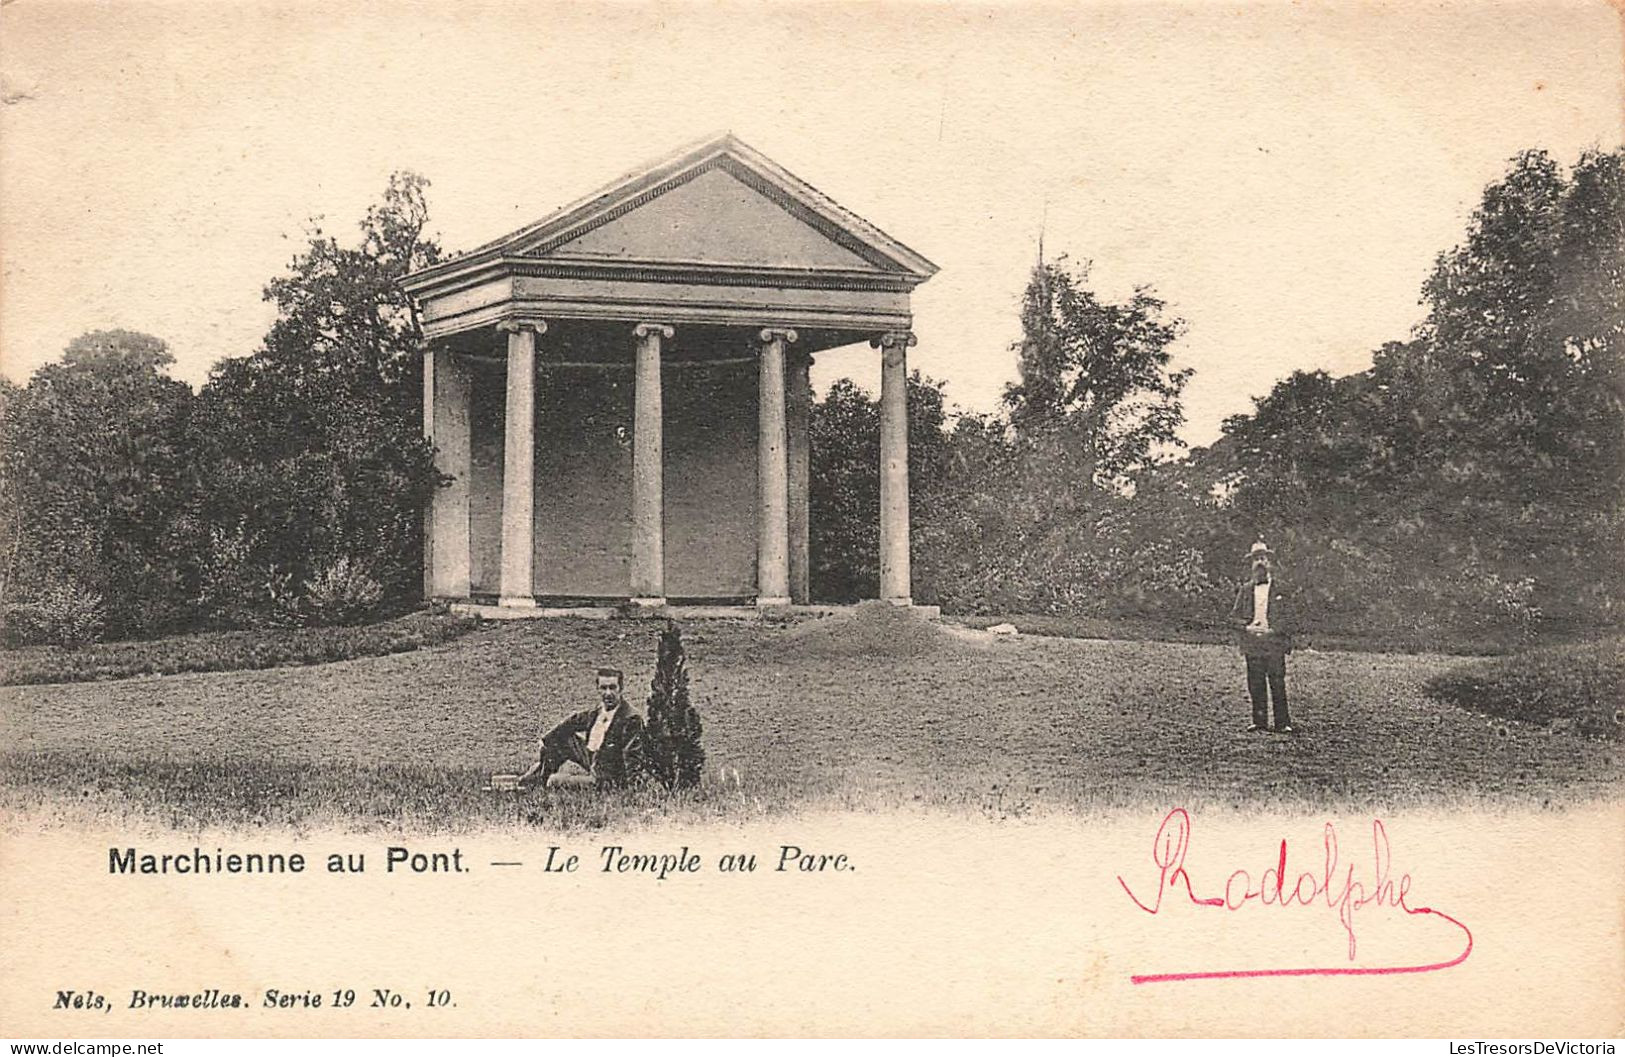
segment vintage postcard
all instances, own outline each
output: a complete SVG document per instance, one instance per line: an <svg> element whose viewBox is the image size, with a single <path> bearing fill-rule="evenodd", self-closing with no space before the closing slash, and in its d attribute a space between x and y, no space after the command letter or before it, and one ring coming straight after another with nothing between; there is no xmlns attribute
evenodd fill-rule
<svg viewBox="0 0 1625 1057"><path fill-rule="evenodd" d="M16 0L0 8L0 1034L15 1039L721 1036L1450 1037L1546 1039L1550 1053L1608 1053L1625 1028L1625 47L1619 9L1593 0L1476 3L368 3Z"/></svg>

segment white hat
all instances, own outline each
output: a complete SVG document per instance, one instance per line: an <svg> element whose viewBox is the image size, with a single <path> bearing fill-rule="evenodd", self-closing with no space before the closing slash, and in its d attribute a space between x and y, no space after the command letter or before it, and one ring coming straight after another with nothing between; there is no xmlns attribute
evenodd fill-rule
<svg viewBox="0 0 1625 1057"><path fill-rule="evenodd" d="M1259 538L1251 547L1247 556L1250 559L1254 558L1261 554L1273 556L1273 552L1263 540Z"/></svg>

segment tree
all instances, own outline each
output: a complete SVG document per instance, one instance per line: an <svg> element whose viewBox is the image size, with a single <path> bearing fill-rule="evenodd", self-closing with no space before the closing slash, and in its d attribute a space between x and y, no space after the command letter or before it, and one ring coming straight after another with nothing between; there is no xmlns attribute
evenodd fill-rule
<svg viewBox="0 0 1625 1057"><path fill-rule="evenodd" d="M292 616L308 583L324 583L349 597L372 597L365 580L379 580L384 598L400 605L421 590L421 514L440 480L421 430L422 335L410 300L399 284L403 275L439 260L439 247L427 235L426 179L398 172L360 225L360 244L348 247L316 226L305 249L264 292L279 312L258 353L218 364L200 396L195 439L207 477L198 515L207 537L198 542L213 556L203 587L217 618L228 623ZM332 581L340 568L362 582L352 590Z"/></svg>
<svg viewBox="0 0 1625 1057"><path fill-rule="evenodd" d="M288 274L268 282L263 295L277 306L278 316L263 344L262 353L288 381L306 389L336 385L381 395L404 396L400 387L421 369L422 335L413 305L399 282L407 274L440 261L439 245L426 234L428 180L410 171L392 173L381 201L370 207L360 226L361 240L358 246L345 246L314 222L307 248L291 262Z"/></svg>
<svg viewBox="0 0 1625 1057"><path fill-rule="evenodd" d="M849 379L837 379L823 399L814 403L809 427L811 455L809 498L810 587L814 599L847 602L879 595L879 464L880 422L878 402ZM913 371L907 383L909 464L911 520L916 538L935 515L935 497L945 479L948 463L943 385Z"/></svg>
<svg viewBox="0 0 1625 1057"><path fill-rule="evenodd" d="M1130 499L1178 441L1176 431L1183 418L1180 395L1192 372L1171 369L1171 347L1183 326L1146 287L1121 305L1104 301L1087 288L1088 265L1072 268L1063 261L1038 264L1025 291L1021 308L1022 340L1015 344L1020 379L1005 391L1006 419L961 417L950 438L946 490L935 498L931 517L921 519L923 560L944 603L965 610L1103 612L1205 582L1196 552L1133 518Z"/></svg>
<svg viewBox="0 0 1625 1057"><path fill-rule="evenodd" d="M5 598L63 596L64 591L101 597L108 633L123 636L164 631L184 620L191 574L180 539L193 470L186 439L194 395L188 385L166 376L173 359L161 339L128 330L99 330L77 337L66 346L61 362L40 367L23 390L8 387L1 429L4 435L0 474L7 513L5 569L0 589Z"/></svg>
<svg viewBox="0 0 1625 1057"><path fill-rule="evenodd" d="M1418 336L1447 381L1449 428L1430 430L1426 463L1439 468L1427 477L1431 499L1453 506L1460 551L1493 570L1498 580L1537 583L1536 604L1563 620L1581 620L1614 610L1625 584L1625 247L1625 151L1583 153L1568 175L1545 152L1527 151L1514 159L1506 176L1487 187L1461 244L1440 256L1423 292L1429 311Z"/></svg>
<svg viewBox="0 0 1625 1057"><path fill-rule="evenodd" d="M1383 600L1378 622L1474 627L1509 619L1527 630L1536 614L1570 628L1618 621L1617 603L1625 584L1625 152L1586 152L1568 175L1543 152L1525 152L1485 191L1460 244L1439 256L1421 294L1428 315L1411 340L1377 349L1371 369L1346 378L1298 373L1279 384L1251 413L1226 421L1225 438L1203 457L1227 482L1236 532L1262 530L1269 521L1309 567L1324 607L1370 610L1370 596Z"/></svg>
<svg viewBox="0 0 1625 1057"><path fill-rule="evenodd" d="M1048 448L1051 469L1067 468L1074 479L1120 488L1157 460L1163 449L1181 444L1176 433L1183 420L1181 396L1192 370L1170 370L1171 346L1183 329L1183 321L1167 317L1166 306L1148 287L1139 287L1125 304L1103 301L1087 287L1089 263L1072 268L1063 260L1037 264L1024 294L1021 315L1023 337L1013 348L1019 355L1020 380L1008 386L1004 398L1015 434L1036 452Z"/></svg>
<svg viewBox="0 0 1625 1057"><path fill-rule="evenodd" d="M7 603L15 578L25 525L24 497L21 487L26 465L18 454L19 439L13 435L13 423L25 391L6 378L0 376L0 622L4 622Z"/></svg>
<svg viewBox="0 0 1625 1057"><path fill-rule="evenodd" d="M1368 478L1383 441L1369 432L1372 417L1364 405L1371 383L1363 374L1337 380L1322 369L1313 372L1297 371L1275 385L1267 397L1257 400L1252 414L1231 416L1222 426L1236 466L1246 470L1231 504L1239 519L1252 525L1243 534L1267 535L1281 523L1310 527L1329 524L1335 512L1361 508Z"/></svg>
<svg viewBox="0 0 1625 1057"><path fill-rule="evenodd" d="M1625 467L1625 402L1625 151L1584 153L1569 177L1542 151L1519 154L1506 176L1487 188L1462 244L1440 256L1423 292L1429 311L1419 335L1454 382L1452 395L1465 406L1460 428L1439 439L1495 457L1472 468L1474 499L1558 505L1571 515L1617 498L1621 467Z"/></svg>
<svg viewBox="0 0 1625 1057"><path fill-rule="evenodd" d="M690 788L698 784L703 773L705 755L701 740L703 729L699 715L690 702L686 659L679 628L674 621L668 621L659 638L656 667L647 704L645 742L647 762L652 775L668 789Z"/></svg>

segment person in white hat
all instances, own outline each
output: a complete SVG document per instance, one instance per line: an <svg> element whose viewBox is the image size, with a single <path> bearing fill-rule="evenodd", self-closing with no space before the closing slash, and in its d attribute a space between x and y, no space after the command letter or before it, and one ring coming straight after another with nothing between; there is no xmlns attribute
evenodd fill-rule
<svg viewBox="0 0 1625 1057"><path fill-rule="evenodd" d="M1286 656L1293 647L1280 585L1274 571L1274 554L1261 538L1249 549L1250 576L1239 585L1230 618L1232 626L1237 629L1239 648L1246 660L1248 689L1252 708L1252 720L1248 732L1271 730L1277 733L1289 734L1295 732L1290 723L1286 687ZM1272 704L1274 724L1269 723Z"/></svg>

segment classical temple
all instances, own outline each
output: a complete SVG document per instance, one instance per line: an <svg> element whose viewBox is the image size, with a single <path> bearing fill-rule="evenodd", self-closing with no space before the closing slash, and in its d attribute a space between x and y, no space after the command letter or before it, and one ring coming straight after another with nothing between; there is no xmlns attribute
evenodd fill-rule
<svg viewBox="0 0 1625 1057"><path fill-rule="evenodd" d="M906 349L913 344L910 294L937 266L729 134L681 150L507 236L409 276L404 283L417 305L425 337L424 428L451 483L437 492L427 523L425 590L430 597L498 606L511 613L619 605L662 613L679 604L778 607L808 603L809 364L817 351L868 341L882 358L881 597L898 604L911 603L907 464Z"/></svg>

